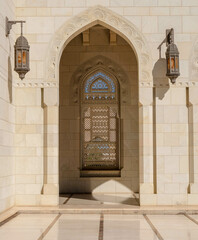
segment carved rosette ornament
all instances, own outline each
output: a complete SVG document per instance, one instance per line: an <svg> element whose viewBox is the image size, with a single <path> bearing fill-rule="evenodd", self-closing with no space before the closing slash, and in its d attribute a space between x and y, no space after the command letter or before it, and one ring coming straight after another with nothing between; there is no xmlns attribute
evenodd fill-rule
<svg viewBox="0 0 198 240"><path fill-rule="evenodd" d="M90 8L68 20L54 35L53 39L52 39L48 49L48 54L46 58L46 81L51 82L57 82L59 81L58 77L59 61L63 50L70 40L77 35L83 31L97 24L100 24L108 28L124 38L134 50L137 56L139 69L139 82L144 82L152 84L152 69L151 58L148 46L146 40L142 34L133 24L123 17L102 6L95 6L97 7Z"/></svg>

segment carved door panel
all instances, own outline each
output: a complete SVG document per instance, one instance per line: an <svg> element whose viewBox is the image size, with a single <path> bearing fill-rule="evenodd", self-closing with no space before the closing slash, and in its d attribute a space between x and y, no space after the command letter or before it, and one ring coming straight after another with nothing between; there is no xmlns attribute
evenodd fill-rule
<svg viewBox="0 0 198 240"><path fill-rule="evenodd" d="M119 159L119 113L119 88L117 80L109 76L102 71L98 71L85 79L82 86L81 101L81 166L82 170L117 170L120 168Z"/></svg>
<svg viewBox="0 0 198 240"><path fill-rule="evenodd" d="M83 138L82 154L83 160L83 169L118 169L119 165L118 156L119 156L118 152L117 143L118 134L116 112L113 108L109 106L102 105L100 106L90 106L84 109L83 114L83 119L82 124L83 130L83 134L82 138Z"/></svg>

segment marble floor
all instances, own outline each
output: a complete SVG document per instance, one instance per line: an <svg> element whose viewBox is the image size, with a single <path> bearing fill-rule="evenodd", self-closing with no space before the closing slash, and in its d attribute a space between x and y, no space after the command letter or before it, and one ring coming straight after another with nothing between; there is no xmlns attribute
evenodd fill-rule
<svg viewBox="0 0 198 240"><path fill-rule="evenodd" d="M162 208L146 207L146 209L139 206L139 198L138 194L66 194L59 197L59 206L53 207L22 207L16 207L0 215L0 240L9 240L13 239L18 240L95 240L183 240L198 240L198 213L197 208L187 209L185 207L181 209L168 207Z"/></svg>
<svg viewBox="0 0 198 240"><path fill-rule="evenodd" d="M0 240L9 240L13 239L18 240L42 240L40 239L50 240L124 240L198 240L198 215L183 214L179 215L136 215L96 214L69 214L37 213L33 214L25 213L19 213L5 221L0 223Z"/></svg>

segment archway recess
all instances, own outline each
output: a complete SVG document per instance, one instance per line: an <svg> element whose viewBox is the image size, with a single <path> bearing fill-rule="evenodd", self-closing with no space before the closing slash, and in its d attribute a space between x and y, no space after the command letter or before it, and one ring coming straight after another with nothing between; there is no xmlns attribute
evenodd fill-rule
<svg viewBox="0 0 198 240"><path fill-rule="evenodd" d="M62 53L67 44L75 37L82 32L97 24L99 24L111 30L119 35L126 40L133 50L136 56L138 64L139 106L139 152L140 156L139 160L140 172L140 204L146 203L146 197L154 193L153 180L153 122L152 116L153 92L152 88L153 84L152 73L152 63L149 48L146 40L141 31L136 28L133 23L130 22L123 17L102 6L96 6L86 10L67 21L54 35L49 45L46 58L45 73L45 81L55 88L54 89L57 95L53 96L58 99L53 101L55 105L49 101L49 104L46 103L46 112L48 112L48 117L50 120L50 112L56 112L57 116L52 115L58 119L58 107L57 105L59 97L56 90L59 84L59 64ZM47 179L44 183L44 194L45 192L45 187L52 184L51 179L49 185L48 180L50 178L50 174L44 170ZM54 188L54 194L58 195L58 183L57 178L54 182L56 190ZM46 87L46 91L44 88L44 99L48 99L48 92ZM58 147L57 149L57 160L54 167L56 167L58 173ZM44 165L48 166L48 158L51 159L49 154ZM56 108L56 111L50 111L50 108ZM46 149L51 146L46 145ZM58 132L56 137L58 140ZM47 126L49 123L45 122Z"/></svg>

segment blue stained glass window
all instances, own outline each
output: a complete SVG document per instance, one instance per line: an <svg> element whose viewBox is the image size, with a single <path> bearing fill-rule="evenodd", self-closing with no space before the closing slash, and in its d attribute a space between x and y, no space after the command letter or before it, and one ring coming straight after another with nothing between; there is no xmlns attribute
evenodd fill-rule
<svg viewBox="0 0 198 240"><path fill-rule="evenodd" d="M97 91L104 92L108 92L108 85L101 79L99 79L95 81L91 87L91 91L94 92L99 92Z"/></svg>
<svg viewBox="0 0 198 240"><path fill-rule="evenodd" d="M110 92L115 93L116 89L115 85L112 79L105 74L101 72L97 72L88 79L85 84L85 93L96 92L100 90L100 92ZM109 84L109 88L108 86ZM98 79L99 78L101 79Z"/></svg>

